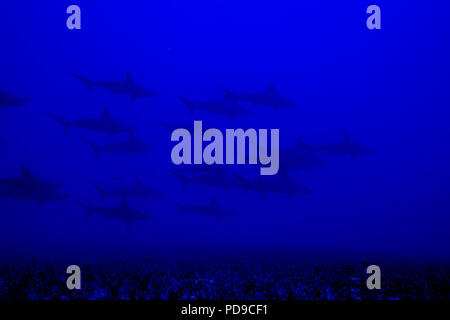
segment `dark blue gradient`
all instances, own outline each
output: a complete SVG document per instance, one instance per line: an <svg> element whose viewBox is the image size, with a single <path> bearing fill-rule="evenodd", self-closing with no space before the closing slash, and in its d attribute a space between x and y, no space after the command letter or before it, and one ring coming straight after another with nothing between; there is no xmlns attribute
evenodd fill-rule
<svg viewBox="0 0 450 320"><path fill-rule="evenodd" d="M355 258L390 255L425 262L445 263L449 261L450 164L450 51L449 4L443 1L428 3L416 1L375 1L382 9L382 30L369 31L366 27L368 1L135 1L121 2L80 0L75 3L81 7L82 30L66 29L66 9L72 2L33 1L3 2L0 6L0 91L30 99L29 103L21 107L0 108L0 144L0 178L19 176L23 164L38 178L61 185L60 191L71 195L63 201L51 201L40 206L34 201L0 199L0 250L3 256L27 257L65 254L72 258L74 264L86 256L109 254L119 258L123 253L150 256L155 251L173 256L189 248L201 255L220 248L220 252L285 251L295 255L307 252L324 257L349 255ZM170 132L155 122L192 123L199 119L208 128L279 128L281 149L295 149L297 138L314 147L343 140L345 131L357 142L373 150L373 154L355 157L317 153L323 165L290 172L291 178L309 188L312 193L290 197L271 193L263 197L258 193L237 188L227 190L195 185L184 186L172 173ZM48 117L47 113L68 119L96 117L102 114L105 105L116 119L136 127L136 138L154 147L145 155L102 153L97 157L84 139L103 145L124 137L72 128L64 135L64 127ZM222 98L224 88L239 93L265 91L272 82L280 94L298 103L296 108L277 110L262 106L248 106L253 114L231 118L197 110L192 116L177 95L196 101ZM150 215L150 220L131 223L96 215L91 216L73 200L93 205L119 206L123 199L107 196L104 201L90 181L108 189L135 184L138 176L144 185L163 192L163 198L128 199L129 206ZM159 93L155 98L131 98L95 87L91 90L71 73L76 73L95 80L124 81L128 71L135 82ZM182 214L174 203L204 205L212 196L220 207L236 211L236 215L218 219L190 213ZM257 178L260 166L228 166L233 171L248 178Z"/></svg>

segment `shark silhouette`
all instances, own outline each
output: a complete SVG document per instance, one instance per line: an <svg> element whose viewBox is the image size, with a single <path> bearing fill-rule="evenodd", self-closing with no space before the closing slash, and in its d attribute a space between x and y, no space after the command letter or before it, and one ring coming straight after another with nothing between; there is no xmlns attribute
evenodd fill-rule
<svg viewBox="0 0 450 320"><path fill-rule="evenodd" d="M207 216L214 217L218 219L227 216L235 216L236 212L232 210L225 209L218 206L214 198L211 198L209 203L205 205L186 205L175 203L173 204L180 210L181 214L188 212L196 213L201 216Z"/></svg>
<svg viewBox="0 0 450 320"><path fill-rule="evenodd" d="M21 171L21 175L17 177L0 178L0 197L6 197L15 200L22 200L37 201L38 205L40 206L49 201L58 201L66 199L69 195L58 192L61 185L60 183L56 184L39 179L30 172L26 166L22 166Z"/></svg>
<svg viewBox="0 0 450 320"><path fill-rule="evenodd" d="M343 155L347 155L355 158L361 155L370 155L374 153L374 151L367 147L352 140L348 132L344 132L344 140L340 141L334 142L320 146L316 148L317 151L332 154Z"/></svg>
<svg viewBox="0 0 450 320"><path fill-rule="evenodd" d="M95 81L90 79L86 77L75 73L70 74L75 77L84 83L88 86L88 90L92 90L94 87L98 87L104 89L113 93L121 94L130 96L132 102L138 98L153 98L157 96L157 91L151 90L144 87L135 83L130 74L127 71L126 75L126 79L123 81L115 81L103 80Z"/></svg>
<svg viewBox="0 0 450 320"><path fill-rule="evenodd" d="M280 149L280 170L297 171L306 169L310 169L324 165L324 161L316 156L314 152L308 149L298 148L292 149Z"/></svg>
<svg viewBox="0 0 450 320"><path fill-rule="evenodd" d="M106 190L94 182L91 182L92 184L101 195L102 199L106 198L107 196L116 197L124 199L129 198L139 198L143 200L150 198L159 198L163 197L163 193L157 190L151 188L144 185L138 176L134 185L129 186L125 186L113 189Z"/></svg>
<svg viewBox="0 0 450 320"><path fill-rule="evenodd" d="M153 149L153 147L137 139L134 134L130 134L127 140L112 143L104 145L100 145L93 143L86 139L84 139L85 141L95 152L97 158L101 152L110 153L122 154L126 153L137 154L145 154Z"/></svg>
<svg viewBox="0 0 450 320"><path fill-rule="evenodd" d="M238 175L236 175L242 184L244 193L250 190L261 193L263 197L269 193L273 193L285 195L291 197L298 195L310 194L312 191L307 187L295 181L285 174L281 174L274 176L258 176L258 178L254 180L250 180Z"/></svg>
<svg viewBox="0 0 450 320"><path fill-rule="evenodd" d="M206 170L197 174L193 174L189 175L181 173L176 170L171 170L172 174L183 184L183 190L190 184L196 184L204 186L214 187L222 189L226 191L231 188L240 188L241 186L239 181L228 169L215 167L214 170L209 170L209 172Z"/></svg>
<svg viewBox="0 0 450 320"><path fill-rule="evenodd" d="M225 89L224 90L225 92L239 101L249 103L255 105L259 105L264 106L271 107L275 109L282 109L296 107L297 103L280 95L276 89L274 84L272 82L268 88L268 89L262 92L253 93L237 94Z"/></svg>
<svg viewBox="0 0 450 320"><path fill-rule="evenodd" d="M67 134L71 127L76 127L81 129L85 129L89 131L94 131L106 133L113 135L119 133L132 133L135 129L134 127L112 117L112 116L106 106L103 109L103 114L99 117L83 119L77 119L72 121L61 118L51 114L45 113L49 118L54 120L60 124L64 127L64 132Z"/></svg>
<svg viewBox="0 0 450 320"><path fill-rule="evenodd" d="M189 109L191 115L195 109L201 110L205 110L209 112L215 113L231 118L238 116L247 115L251 114L251 111L247 109L240 105L234 95L226 93L224 97L220 99L204 101L199 102L195 103L183 97L179 96L178 97Z"/></svg>
<svg viewBox="0 0 450 320"><path fill-rule="evenodd" d="M119 206L93 206L89 205L77 200L74 202L86 210L89 216L96 214L103 216L107 218L111 218L120 220L125 221L128 228L133 222L140 221L145 221L149 220L149 216L146 214L134 209L129 206L128 202L124 199Z"/></svg>

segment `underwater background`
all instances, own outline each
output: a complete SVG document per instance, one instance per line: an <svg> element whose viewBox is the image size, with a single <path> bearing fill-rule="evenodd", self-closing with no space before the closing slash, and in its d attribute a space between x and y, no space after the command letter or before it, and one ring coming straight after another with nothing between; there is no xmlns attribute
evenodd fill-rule
<svg viewBox="0 0 450 320"><path fill-rule="evenodd" d="M43 259L50 263L64 259L70 264L101 261L105 256L128 261L142 257L219 257L227 262L236 262L237 257L270 258L275 255L306 261L371 261L395 264L399 260L436 267L448 266L450 255L450 124L450 33L447 2L377 1L381 9L381 30L368 30L366 25L368 1L135 1L121 2L80 0L75 3L64 1L7 1L0 4L0 89L2 93L0 111L0 251L3 261ZM200 166L199 172L191 172L193 165L177 167L171 162L171 132L179 124L193 125L194 120L201 120L206 128L280 129L280 173L271 177L259 177L259 165ZM181 97L192 103L226 101L243 107L248 112L231 116L208 110L191 110ZM273 93L294 103L290 107L264 105L245 98L248 93ZM81 30L68 30L66 8L73 3L81 8ZM119 129L81 121L104 117L120 121ZM143 90L113 93L129 81ZM139 186L150 192L138 197L129 190ZM135 143L146 150L136 152L129 143ZM228 186L222 174L235 181Z"/></svg>

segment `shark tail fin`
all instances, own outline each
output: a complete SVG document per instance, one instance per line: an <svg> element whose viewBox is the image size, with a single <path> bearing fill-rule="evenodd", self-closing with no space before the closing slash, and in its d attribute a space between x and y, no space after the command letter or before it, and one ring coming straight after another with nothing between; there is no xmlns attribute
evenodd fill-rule
<svg viewBox="0 0 450 320"><path fill-rule="evenodd" d="M53 120L54 120L64 127L64 133L66 134L69 132L70 128L72 125L71 121L58 117L52 114L46 113L45 113L47 117Z"/></svg>
<svg viewBox="0 0 450 320"><path fill-rule="evenodd" d="M93 208L90 206L78 200L74 200L74 202L85 210L87 211L88 215L88 216L92 216L94 212Z"/></svg>
<svg viewBox="0 0 450 320"><path fill-rule="evenodd" d="M182 182L183 186L183 190L185 190L189 182L189 178L181 174L175 170L172 169L171 172L176 178Z"/></svg>
<svg viewBox="0 0 450 320"><path fill-rule="evenodd" d="M130 83L134 83L133 79L130 73L131 72L126 72L126 82Z"/></svg>
<svg viewBox="0 0 450 320"><path fill-rule="evenodd" d="M21 167L21 173L23 178L33 178L33 176L29 170L27 166L23 165Z"/></svg>
<svg viewBox="0 0 450 320"><path fill-rule="evenodd" d="M304 140L301 139L297 139L296 142L297 149L301 150L314 151L315 149L314 147L302 141Z"/></svg>
<svg viewBox="0 0 450 320"><path fill-rule="evenodd" d="M195 108L195 104L191 101L181 96L177 95L177 96L189 109L189 110L191 116Z"/></svg>
<svg viewBox="0 0 450 320"><path fill-rule="evenodd" d="M86 145L87 144L94 150L96 158L98 157L102 149L101 146L94 143L90 141L85 138L82 139L85 141Z"/></svg>
<svg viewBox="0 0 450 320"><path fill-rule="evenodd" d="M106 190L101 187L93 181L91 181L91 183L94 187L100 194L101 195L101 199L103 200L105 199L107 194Z"/></svg>
<svg viewBox="0 0 450 320"><path fill-rule="evenodd" d="M272 94L273 94L277 92L275 84L272 82L270 82L268 87L267 92L271 93Z"/></svg>
<svg viewBox="0 0 450 320"><path fill-rule="evenodd" d="M83 83L87 85L88 89L88 91L91 91L95 85L96 84L95 81L92 80L84 76L74 73L71 72L70 74L74 77L78 79L83 82Z"/></svg>
<svg viewBox="0 0 450 320"><path fill-rule="evenodd" d="M152 123L158 126L165 128L167 128L167 125L164 123L160 121L153 121Z"/></svg>
<svg viewBox="0 0 450 320"><path fill-rule="evenodd" d="M246 194L248 192L249 188L249 181L243 177L237 174L234 174L237 179L241 184L243 188L243 194Z"/></svg>

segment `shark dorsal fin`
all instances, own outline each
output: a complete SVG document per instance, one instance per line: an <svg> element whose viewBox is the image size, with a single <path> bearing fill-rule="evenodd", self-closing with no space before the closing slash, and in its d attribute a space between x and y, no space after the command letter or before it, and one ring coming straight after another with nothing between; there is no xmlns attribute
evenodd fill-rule
<svg viewBox="0 0 450 320"><path fill-rule="evenodd" d="M26 166L24 165L22 165L21 169L22 177L25 178L32 178L33 176Z"/></svg>
<svg viewBox="0 0 450 320"><path fill-rule="evenodd" d="M133 79L130 73L128 72L126 72L126 82L130 83L134 83Z"/></svg>
<svg viewBox="0 0 450 320"><path fill-rule="evenodd" d="M111 115L107 107L105 105L103 108L103 116L108 118L112 116Z"/></svg>
<svg viewBox="0 0 450 320"><path fill-rule="evenodd" d="M230 101L237 101L238 99L237 100L237 95L229 91L225 90L224 89L225 94L224 95L224 99Z"/></svg>
<svg viewBox="0 0 450 320"><path fill-rule="evenodd" d="M351 139L350 135L348 131L345 131L344 134L344 141L346 142L350 142L351 140Z"/></svg>
<svg viewBox="0 0 450 320"><path fill-rule="evenodd" d="M274 83L271 82L269 85L268 90L267 88L267 92L271 94L275 94L277 92Z"/></svg>

